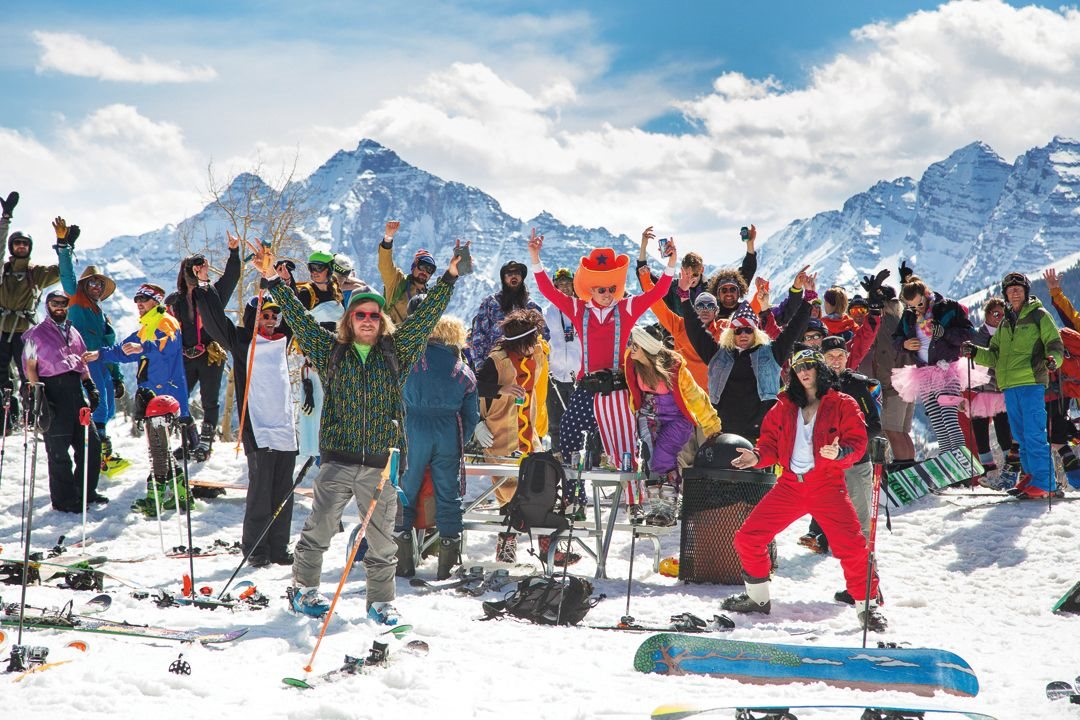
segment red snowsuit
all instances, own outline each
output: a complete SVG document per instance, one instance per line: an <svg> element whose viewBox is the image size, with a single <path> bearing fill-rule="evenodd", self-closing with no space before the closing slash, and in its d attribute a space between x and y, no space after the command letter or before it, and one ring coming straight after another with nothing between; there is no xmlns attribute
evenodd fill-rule
<svg viewBox="0 0 1080 720"><path fill-rule="evenodd" d="M769 578L771 564L767 547L776 535L796 520L809 513L817 520L830 540L830 548L842 566L848 591L857 602L866 598L867 546L855 511L846 491L844 471L862 457L868 442L864 418L855 400L835 390L829 390L820 399L812 436L814 466L801 480L789 469L800 410L784 391L779 394L777 403L765 416L755 451L760 459L758 469L780 464L783 471L775 487L757 505L735 535L734 544L745 572L751 579ZM832 461L821 456L820 449L837 438L845 454ZM877 580L875 576L870 597L877 596Z"/></svg>

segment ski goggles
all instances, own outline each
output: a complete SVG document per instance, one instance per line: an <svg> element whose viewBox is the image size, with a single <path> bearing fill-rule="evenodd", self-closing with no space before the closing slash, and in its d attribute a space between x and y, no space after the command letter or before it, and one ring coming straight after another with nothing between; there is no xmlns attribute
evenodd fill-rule
<svg viewBox="0 0 1080 720"><path fill-rule="evenodd" d="M824 356L820 353L816 351L807 349L798 352L792 357L790 365L792 370L797 372L803 370L816 369L819 364L824 364Z"/></svg>
<svg viewBox="0 0 1080 720"><path fill-rule="evenodd" d="M308 262L308 268L309 272L327 272L330 268L330 264L323 262Z"/></svg>
<svg viewBox="0 0 1080 720"><path fill-rule="evenodd" d="M705 301L707 302L699 302L694 304L695 311L714 311L718 310L718 304L716 303Z"/></svg>

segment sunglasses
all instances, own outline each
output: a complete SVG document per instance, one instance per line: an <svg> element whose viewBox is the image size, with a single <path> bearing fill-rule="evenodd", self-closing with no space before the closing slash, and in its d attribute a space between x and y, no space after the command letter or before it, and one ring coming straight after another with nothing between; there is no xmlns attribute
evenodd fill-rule
<svg viewBox="0 0 1080 720"><path fill-rule="evenodd" d="M821 340L825 337L821 334L817 333L810 333L803 336L805 341Z"/></svg>
<svg viewBox="0 0 1080 720"><path fill-rule="evenodd" d="M812 370L816 370L816 363L810 362L802 362L791 366L791 368L795 373Z"/></svg>
<svg viewBox="0 0 1080 720"><path fill-rule="evenodd" d="M309 272L326 272L330 267L329 263L315 262L309 262L308 265Z"/></svg>
<svg viewBox="0 0 1080 720"><path fill-rule="evenodd" d="M360 320L370 319L373 320L379 320L382 314L381 311L371 311L369 312L358 310L352 313L353 318Z"/></svg>
<svg viewBox="0 0 1080 720"><path fill-rule="evenodd" d="M1004 314L1004 312L1000 310L996 310L988 313L990 317L998 318L1002 318Z"/></svg>
<svg viewBox="0 0 1080 720"><path fill-rule="evenodd" d="M50 307L61 308L65 308L68 306L68 302L64 301L48 301L47 305Z"/></svg>
<svg viewBox="0 0 1080 720"><path fill-rule="evenodd" d="M909 309L915 310L923 308L925 304L925 300L921 300L915 304L905 302L905 306Z"/></svg>
<svg viewBox="0 0 1080 720"><path fill-rule="evenodd" d="M734 329L733 334L737 336L742 335L754 335L754 329L749 327L740 327Z"/></svg>
<svg viewBox="0 0 1080 720"><path fill-rule="evenodd" d="M86 282L87 287L92 288L97 288L99 289L104 288L105 284L103 280L97 279L88 279Z"/></svg>
<svg viewBox="0 0 1080 720"><path fill-rule="evenodd" d="M608 287L597 287L593 288L593 291L600 295L613 294L616 292L617 286L612 286Z"/></svg>
<svg viewBox="0 0 1080 720"><path fill-rule="evenodd" d="M719 287L719 292L722 294L737 294L739 290L738 286L731 285L727 285Z"/></svg>
<svg viewBox="0 0 1080 720"><path fill-rule="evenodd" d="M280 315L280 313L269 311L260 313L263 320L278 319Z"/></svg>
<svg viewBox="0 0 1080 720"><path fill-rule="evenodd" d="M854 315L862 315L868 313L868 309L860 306L849 309L849 314Z"/></svg>
<svg viewBox="0 0 1080 720"><path fill-rule="evenodd" d="M143 295L138 295L133 298L135 303L152 302L157 302L153 298Z"/></svg>
<svg viewBox="0 0 1080 720"><path fill-rule="evenodd" d="M24 238L15 238L10 241L12 245L25 245L30 246L30 241Z"/></svg>
<svg viewBox="0 0 1080 720"><path fill-rule="evenodd" d="M696 311L715 311L718 309L718 305L714 303L705 302L703 303L699 303L694 306Z"/></svg>

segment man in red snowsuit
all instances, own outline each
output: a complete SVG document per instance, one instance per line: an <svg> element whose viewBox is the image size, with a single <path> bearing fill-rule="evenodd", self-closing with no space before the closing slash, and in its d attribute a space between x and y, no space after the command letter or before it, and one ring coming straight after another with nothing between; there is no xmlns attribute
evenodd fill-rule
<svg viewBox="0 0 1080 720"><path fill-rule="evenodd" d="M779 394L778 401L763 419L760 437L754 450L742 449L732 463L737 469L766 468L778 463L783 470L776 485L758 504L736 534L734 543L744 570L746 593L726 598L723 608L735 612L770 613L769 578L771 567L768 545L776 535L796 520L809 513L816 519L830 539L831 550L842 566L848 591L854 599L861 623L866 618L870 630L881 631L887 626L873 599L867 608L868 551L857 515L846 491L844 471L862 457L867 444L865 421L856 401L832 387L834 377L819 351L801 350L792 357L787 388ZM874 576L869 598L877 598L877 580Z"/></svg>

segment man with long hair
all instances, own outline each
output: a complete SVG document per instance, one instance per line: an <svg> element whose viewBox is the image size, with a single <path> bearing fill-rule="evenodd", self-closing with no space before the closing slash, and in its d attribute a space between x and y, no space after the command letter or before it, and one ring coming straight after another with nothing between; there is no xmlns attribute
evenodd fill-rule
<svg viewBox="0 0 1080 720"><path fill-rule="evenodd" d="M399 615L394 607L397 546L393 534L398 502L393 487L376 496L376 490L389 462L392 448L407 456L402 388L408 371L421 356L434 326L451 298L460 257L456 256L420 307L397 328L385 312L386 299L369 286L356 287L334 333L318 325L273 268L274 255L267 247L257 247L253 260L294 334L294 338L321 378L326 391L322 404L323 418L319 435L320 471L314 482L313 506L295 549L290 605L297 612L316 617L326 614L330 606L318 593L323 556L337 531L344 508L354 498L362 517L374 500L375 504L366 533L367 549L364 558L368 617L378 623L396 625Z"/></svg>
<svg viewBox="0 0 1080 720"><path fill-rule="evenodd" d="M192 294L197 287L211 288L224 305L228 302L240 278L239 238L227 232L228 259L220 278L211 284L209 259L199 252L181 260L175 291L165 299L165 305L172 316L179 320L182 334L184 368L188 397L198 383L203 414L199 442L193 453L196 460L203 461L209 457L216 434L216 427L220 418L219 398L226 357L225 348L206 334Z"/></svg>
<svg viewBox="0 0 1080 720"><path fill-rule="evenodd" d="M511 313L517 310L533 310L541 315L540 335L545 341L550 339L549 329L543 321L542 310L539 305L532 300L525 282L528 275L528 269L522 262L510 261L501 266L500 273L501 290L484 298L472 323L468 338L468 352L474 366L478 368L488 356L502 335L501 323Z"/></svg>
<svg viewBox="0 0 1080 720"><path fill-rule="evenodd" d="M865 421L855 400L832 387L835 377L818 351L809 349L797 352L791 360L787 385L763 422L761 435L753 450L740 448L732 464L736 469L767 468L779 464L782 471L774 488L758 503L735 535L734 544L744 571L746 592L725 599L721 607L733 612L769 614L771 610L769 543L792 522L809 513L818 521L830 539L833 554L841 563L848 593L854 598L859 621L878 633L888 624L877 608L877 578L875 573L867 601L868 550L855 509L845 490L844 471L860 459L868 443Z"/></svg>

